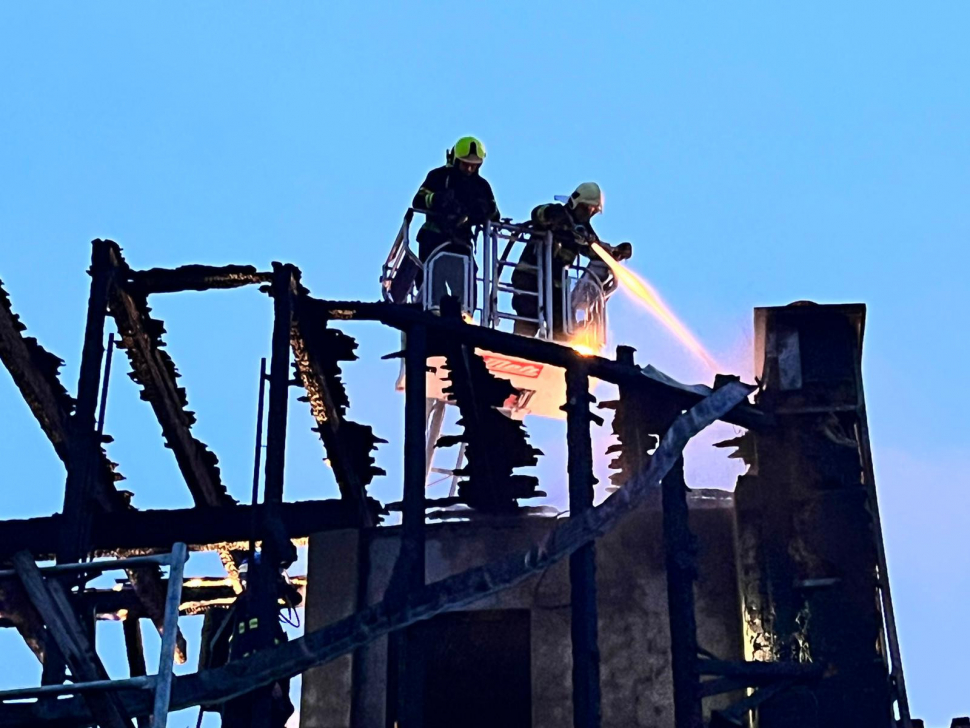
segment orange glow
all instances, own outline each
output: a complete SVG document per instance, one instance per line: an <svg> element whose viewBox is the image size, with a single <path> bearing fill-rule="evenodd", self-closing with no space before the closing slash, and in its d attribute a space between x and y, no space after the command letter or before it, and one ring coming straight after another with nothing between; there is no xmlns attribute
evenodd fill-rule
<svg viewBox="0 0 970 728"><path fill-rule="evenodd" d="M569 346L582 356L590 356L597 355L601 348L600 344L592 333L584 329L576 334L569 342Z"/></svg>
<svg viewBox="0 0 970 728"><path fill-rule="evenodd" d="M629 293L647 307L649 311L667 327L687 348L706 363L715 372L719 371L719 366L714 358L710 355L693 335L677 318L652 287L634 273L625 268L598 244L593 242L592 247L594 251L610 268L616 278L621 284L621 288Z"/></svg>

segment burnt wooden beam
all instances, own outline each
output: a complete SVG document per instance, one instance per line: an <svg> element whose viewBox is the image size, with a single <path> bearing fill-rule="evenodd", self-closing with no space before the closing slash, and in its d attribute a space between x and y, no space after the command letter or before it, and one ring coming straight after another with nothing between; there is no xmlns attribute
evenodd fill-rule
<svg viewBox="0 0 970 728"><path fill-rule="evenodd" d="M487 565L476 567L427 585L412 595L404 608L393 610L383 601L307 635L223 667L175 679L169 710L220 702L321 665L389 633L450 610L459 609L515 585L563 560L585 543L609 532L627 515L653 498L661 481L681 455L690 438L746 400L754 388L731 381L680 416L668 430L645 470L602 504L563 522L527 551L511 554ZM88 722L90 713L79 700L62 700L46 713L35 705L9 707L0 712L0 728L26 728L50 719L49 726ZM146 714L151 708L149 696L127 693L122 697L129 715Z"/></svg>
<svg viewBox="0 0 970 728"><path fill-rule="evenodd" d="M394 606L406 604L410 595L424 588L426 579L425 541L426 408L427 356L428 351L427 332L424 326L416 326L408 330L405 355L404 474L403 506L400 549L391 579L387 597ZM398 724L404 728L419 728L424 724L423 678L424 651L418 640L409 640L407 631L401 629L393 635L396 678L396 714Z"/></svg>
<svg viewBox="0 0 970 728"><path fill-rule="evenodd" d="M58 372L64 361L44 349L35 338L22 336L26 328L12 309L7 294L0 286L0 359L8 370L28 406L51 443L58 457L67 465L72 437L71 418L76 402L59 380ZM99 506L104 509L123 507L126 501L114 487L116 481L123 479L121 475L114 472L114 464L109 461L102 450L99 455L99 475L94 494Z"/></svg>
<svg viewBox="0 0 970 728"><path fill-rule="evenodd" d="M177 385L178 372L171 358L163 350L164 323L151 317L146 294L134 288L129 282L131 272L117 244L109 240L108 257L113 273L113 283L108 291L109 310L116 322L121 338L120 346L126 350L132 369L129 376L142 387L141 398L149 402L161 427L166 444L172 451L196 505L223 506L236 504L222 483L216 455L203 443L192 435L191 428L195 421L195 414L188 410L185 390ZM238 581L236 557L227 550L221 550L220 557L229 574Z"/></svg>
<svg viewBox="0 0 970 728"><path fill-rule="evenodd" d="M164 327L163 323L152 318L145 295L132 291L127 283L130 271L118 245L112 242L109 251L109 260L114 272L114 282L109 291L109 310L116 322L121 338L121 348L125 349L132 368L131 378L142 387L141 398L149 402L159 422L167 445L173 452L180 470L197 505L220 506L234 503L220 477L216 456L200 441L192 435L191 428L195 421L194 413L187 410L187 401L184 389L177 385L178 372L170 357L162 351Z"/></svg>
<svg viewBox="0 0 970 728"><path fill-rule="evenodd" d="M217 550L217 544L248 542L252 529L253 507L246 505L222 507L203 507L167 510L131 510L95 514L91 534L91 554L169 549L173 542L183 542L199 550ZM279 516L290 538L304 538L315 532L357 527L356 510L343 500L326 500L283 503L279 508ZM53 554L52 547L63 525L63 515L57 515L21 520L0 521L0 559L8 559L19 550L28 549L38 560L50 558Z"/></svg>
<svg viewBox="0 0 970 728"><path fill-rule="evenodd" d="M63 364L62 360L46 350L32 337L25 337L21 334L27 328L13 312L8 295L0 283L0 361L5 365L28 406L53 446L59 458L66 463L68 456L68 419L74 407L74 401L58 379L58 371Z"/></svg>
<svg viewBox="0 0 970 728"><path fill-rule="evenodd" d="M669 619L675 724L676 728L703 728L703 719L699 675L697 669L698 644L694 592L694 582L696 578L695 540L690 531L688 521L687 487L684 481L684 463L681 457L663 479L661 486L668 611Z"/></svg>
<svg viewBox="0 0 970 728"><path fill-rule="evenodd" d="M123 630L127 659L129 667L129 678L146 676L147 672L142 636L138 617L129 617L123 620ZM136 721L137 728L150 728L150 719L146 716L139 716Z"/></svg>
<svg viewBox="0 0 970 728"><path fill-rule="evenodd" d="M305 399L317 424L316 430L323 443L341 495L358 509L361 524L365 526L375 525L374 515L368 503L366 488L375 476L384 471L376 467L370 454L381 440L375 437L371 428L349 420L345 416L349 400L340 378L339 362L357 359L353 352L357 345L353 338L338 330L326 328L325 321L315 320L312 325L301 314L305 295L301 295L297 302L297 316L291 335L291 344L297 376L306 393Z"/></svg>
<svg viewBox="0 0 970 728"><path fill-rule="evenodd" d="M53 638L71 670L74 680L78 682L89 682L109 679L107 672L90 643L87 634L70 605L62 585L54 578L45 580L29 553L21 552L14 556L14 566L26 592L34 606L43 618L49 633ZM95 691L84 694L84 698L99 725L105 728L131 728L131 723L125 716L123 706L113 693Z"/></svg>
<svg viewBox="0 0 970 728"><path fill-rule="evenodd" d="M254 266L238 265L217 266L201 265L185 265L172 269L157 268L130 271L128 278L130 285L144 295L188 291L203 291L215 289L230 289L249 285L270 282L272 273L258 271Z"/></svg>
<svg viewBox="0 0 970 728"><path fill-rule="evenodd" d="M559 343L530 338L437 316L408 305L399 305L380 302L360 302L311 299L307 302L307 315L314 313L322 318L332 320L362 320L377 321L402 330L419 323L428 326L430 336L436 336L498 353L565 368L574 364L580 359L585 360L590 376L616 384L629 384L638 388L682 411L691 407L703 399L706 395L648 376L638 367L597 356L585 356ZM772 425L773 419L762 410L744 401L723 417L723 421L751 429L763 429Z"/></svg>
<svg viewBox="0 0 970 728"><path fill-rule="evenodd" d="M589 541L578 548L569 558L572 657L573 721L574 728L598 728L601 723L600 662L598 643L598 624L595 541ZM593 508L594 490L593 460L590 428L594 418L590 411L590 405L594 399L589 390L589 380L585 366L581 363L566 370L566 403L563 408L567 414L567 462L570 517L579 517Z"/></svg>
<svg viewBox="0 0 970 728"><path fill-rule="evenodd" d="M63 529L59 535L57 558L58 563L77 562L89 549L89 533L94 511L92 503L98 476L98 463L100 451L100 438L97 431L95 416L99 398L101 370L104 352L104 328L107 312L109 291L113 284L114 272L112 268L108 243L96 239L92 244L91 281L84 338L81 359L75 411L69 423L71 437L68 447L68 469L63 512L64 516Z"/></svg>

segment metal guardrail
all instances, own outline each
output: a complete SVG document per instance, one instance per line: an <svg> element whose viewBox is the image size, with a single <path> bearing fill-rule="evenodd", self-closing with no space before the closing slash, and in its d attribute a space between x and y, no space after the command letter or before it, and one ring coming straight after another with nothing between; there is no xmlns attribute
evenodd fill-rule
<svg viewBox="0 0 970 728"><path fill-rule="evenodd" d="M537 328L536 338L551 341L558 330L570 336L583 332L594 345L606 345L606 295L600 278L585 266L567 265L557 286L553 281L553 262L554 242L552 233L535 231L530 225L518 225L505 220L472 227L472 256L464 256L445 250L451 243L444 243L430 255L424 265L411 248L410 227L416 214L430 214L411 208L407 212L383 266L380 280L384 301L396 303L414 303L420 301L426 310L437 310L431 291L436 266L448 257L462 257L466 261L460 295L464 312L473 317L478 313L480 325L496 330L504 320L533 323ZM500 294L536 297L537 316L524 316L501 307ZM536 290L520 290L502 277L510 269L535 270L537 282ZM582 326L577 319L578 311L571 300L572 292L586 276L583 285L596 287L592 302L585 307ZM536 266L529 266L511 258L515 248L520 245L536 245ZM562 295L562 323L554 320L556 295ZM423 272L424 284L419 289L418 278Z"/></svg>

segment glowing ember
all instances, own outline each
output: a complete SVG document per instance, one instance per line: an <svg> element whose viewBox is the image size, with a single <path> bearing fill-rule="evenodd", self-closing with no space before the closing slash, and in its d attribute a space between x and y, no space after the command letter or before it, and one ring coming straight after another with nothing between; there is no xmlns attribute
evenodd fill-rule
<svg viewBox="0 0 970 728"><path fill-rule="evenodd" d="M583 330L576 334L569 342L569 346L582 356L590 356L597 355L601 348L601 344L597 341L595 336L590 332Z"/></svg>
<svg viewBox="0 0 970 728"><path fill-rule="evenodd" d="M647 307L649 311L665 325L687 348L704 361L715 373L719 368L717 363L691 333L677 318L649 285L633 272L626 269L598 244L593 242L592 247L594 251L610 268L613 274L621 284L621 288L627 291Z"/></svg>

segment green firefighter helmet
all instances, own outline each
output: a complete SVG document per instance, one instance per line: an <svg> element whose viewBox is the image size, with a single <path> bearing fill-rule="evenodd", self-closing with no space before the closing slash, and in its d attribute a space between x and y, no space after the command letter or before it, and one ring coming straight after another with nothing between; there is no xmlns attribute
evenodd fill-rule
<svg viewBox="0 0 970 728"><path fill-rule="evenodd" d="M600 186L594 182L584 182L578 186L570 196L567 204L570 209L574 209L579 204L584 204L590 207L594 214L603 211L604 203L604 197Z"/></svg>
<svg viewBox="0 0 970 728"><path fill-rule="evenodd" d="M453 161L460 161L472 164L482 164L486 156L485 147L479 139L471 136L467 136L459 139L453 148L451 157Z"/></svg>

